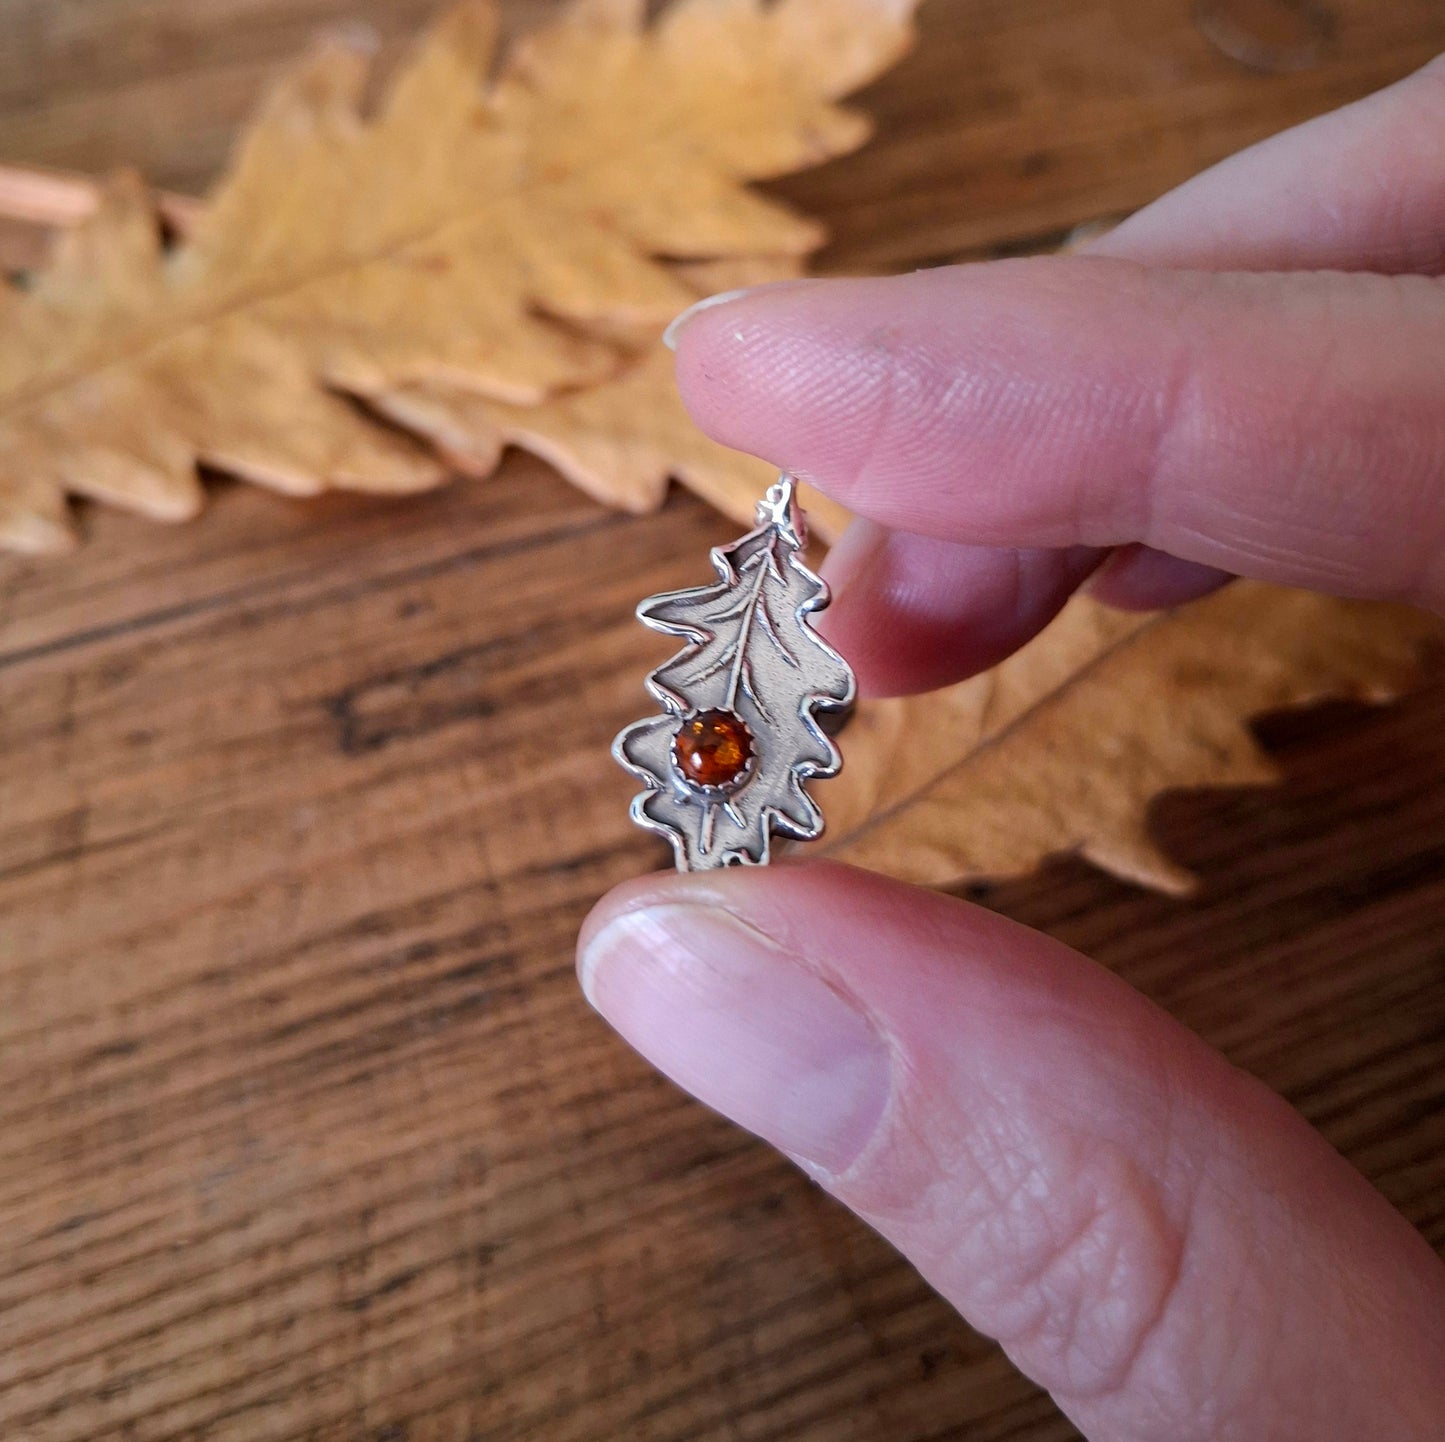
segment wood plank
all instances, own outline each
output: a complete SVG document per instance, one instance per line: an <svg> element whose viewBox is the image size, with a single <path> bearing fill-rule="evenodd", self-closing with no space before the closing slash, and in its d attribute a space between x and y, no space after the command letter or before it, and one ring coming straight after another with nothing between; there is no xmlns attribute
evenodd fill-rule
<svg viewBox="0 0 1445 1442"><path fill-rule="evenodd" d="M1071 6L1048 0L974 0L967 4L923 8L923 44L864 100L880 122L876 142L855 156L787 182L785 192L809 209L833 217L835 240L823 261L831 270L896 269L1024 244L1049 244L1078 223L1129 212L1239 148L1399 79L1445 49L1445 12L1429 0L1343 0L1330 6L1337 22L1327 55L1317 67L1289 75L1261 75L1246 70L1209 44L1190 20L1192 6L1172 0L1107 0Z"/></svg>
<svg viewBox="0 0 1445 1442"><path fill-rule="evenodd" d="M433 0L161 0L82 0L81 4L40 0L0 0L0 30L9 42L0 48L0 143L6 159L69 169L102 171L134 165L158 185L199 194L220 168L238 129L276 75L322 33L339 32L376 51L381 73L394 65L420 27L440 8ZM527 30L556 8L554 0L510 0L504 11L504 37Z"/></svg>
<svg viewBox="0 0 1445 1442"><path fill-rule="evenodd" d="M831 269L887 269L984 251L1024 239L1050 240L1079 222L1133 209L1227 153L1393 81L1445 49L1445 15L1433 0L1336 0L1332 36L1319 65L1290 75L1256 75L1211 46L1177 0L950 0L933 0L921 12L922 43L900 68L860 98L879 123L878 139L863 153L779 184L780 193L832 221L836 239L823 261ZM345 25L376 39L383 73L433 8L429 0L213 0L201 6L190 0L0 0L0 30L13 40L0 50L0 152L8 160L86 171L133 164L160 186L200 194L222 163L236 131L275 74L321 29ZM514 0L504 8L507 34L520 33L556 8L549 0Z"/></svg>
<svg viewBox="0 0 1445 1442"><path fill-rule="evenodd" d="M891 1254L787 1165L656 1078L586 1010L571 976L572 937L595 896L663 858L625 819L630 784L605 756L662 644L631 620L639 594L694 581L728 525L685 496L640 520L606 513L533 461L513 457L497 478L394 504L338 495L303 504L224 484L207 516L178 529L91 510L88 548L63 563L0 560L0 1214L8 1244L0 1270L0 1435L38 1442L299 1439L706 1442L1064 1442L1075 1431ZM1069 860L980 896L1094 954L1296 1103L1433 1241L1445 1248L1445 686L1384 711L1337 706L1263 727L1288 776L1281 789L1166 797L1154 819L1165 847L1205 878L1190 902L1144 895ZM1224 150L1397 76L1445 44L1445 16L1422 0L1342 3L1334 53L1314 72L1278 78L1245 73L1199 40L1174 0L933 0L920 53L866 97L881 127L872 149L781 188L835 226L829 265L890 267L1019 245L1142 200ZM0 0L0 153L94 171L126 155L182 190L202 185L264 78L317 22L364 15L393 55L426 7L319 0Z"/></svg>

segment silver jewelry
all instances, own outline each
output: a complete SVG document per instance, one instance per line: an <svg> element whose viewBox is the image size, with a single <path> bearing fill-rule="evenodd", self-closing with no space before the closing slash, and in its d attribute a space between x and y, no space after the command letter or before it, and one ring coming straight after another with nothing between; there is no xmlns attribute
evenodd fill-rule
<svg viewBox="0 0 1445 1442"><path fill-rule="evenodd" d="M632 819L670 840L679 872L768 862L772 832L803 841L819 837L824 818L803 785L807 779L834 776L842 759L814 713L844 712L855 698L855 678L849 665L816 634L808 618L830 601L826 583L802 562L805 528L792 477L783 474L756 508L757 529L710 554L720 580L716 584L652 596L637 607L638 618L653 629L688 640L683 650L650 674L645 685L666 713L625 727L613 743L614 758L647 786L632 802Z"/></svg>

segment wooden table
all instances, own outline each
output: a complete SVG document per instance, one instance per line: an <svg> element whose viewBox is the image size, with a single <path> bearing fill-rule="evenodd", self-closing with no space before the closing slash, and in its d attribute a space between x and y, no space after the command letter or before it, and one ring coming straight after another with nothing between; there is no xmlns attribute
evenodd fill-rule
<svg viewBox="0 0 1445 1442"><path fill-rule="evenodd" d="M731 528L684 495L642 521L603 512L532 461L513 459L498 479L396 504L337 497L306 505L223 485L203 522L176 530L91 512L88 549L63 563L0 562L0 1429L7 1442L315 1439L573 1442L906 1442L1073 1437L1050 1403L944 1308L897 1258L786 1164L652 1075L585 1007L572 980L572 938L594 897L661 858L624 817L629 785L605 755L658 648L630 618L640 593L697 580L700 557ZM1263 728L1289 779L1279 790L1167 797L1154 818L1168 850L1205 878L1190 903L1144 895L1067 859L988 894L989 903L1093 952L1294 1101L1433 1239L1445 1246L1445 699L1439 687L1385 713L1335 707ZM1394 79L1445 46L1439 0L1334 0L1339 22L1325 61L1291 76L1251 74L1201 41L1181 0L933 0L919 52L865 98L882 125L872 149L779 187L835 227L831 268L893 267L1045 244L1078 222L1132 207L1237 146ZM427 0L0 0L0 157L88 169L133 159L167 186L199 188L267 75L319 22L364 15L389 51L423 18Z"/></svg>

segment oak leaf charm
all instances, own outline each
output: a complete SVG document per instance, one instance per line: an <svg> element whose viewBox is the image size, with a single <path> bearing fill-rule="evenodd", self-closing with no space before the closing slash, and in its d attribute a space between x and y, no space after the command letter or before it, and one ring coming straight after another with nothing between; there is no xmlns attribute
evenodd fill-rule
<svg viewBox="0 0 1445 1442"><path fill-rule="evenodd" d="M717 584L652 596L638 607L638 618L654 629L687 639L684 649L649 675L647 687L665 713L625 727L612 748L619 763L647 784L631 806L634 820L671 841L679 871L768 863L772 832L797 840L813 840L823 832L822 815L803 783L836 775L842 763L837 748L821 728L816 712L840 712L852 704L856 686L850 666L814 632L808 617L828 605L828 587L801 559L805 536L792 478L783 475L758 507L758 527L732 544L712 550Z"/></svg>

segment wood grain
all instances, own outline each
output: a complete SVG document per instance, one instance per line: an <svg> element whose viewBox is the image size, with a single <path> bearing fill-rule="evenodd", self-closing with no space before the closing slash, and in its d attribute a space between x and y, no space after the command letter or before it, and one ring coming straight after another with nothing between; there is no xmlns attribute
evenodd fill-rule
<svg viewBox="0 0 1445 1442"><path fill-rule="evenodd" d="M605 754L660 646L630 618L639 594L694 582L727 526L686 496L645 520L605 513L534 462L514 458L497 479L397 504L336 496L302 504L224 485L203 522L171 530L95 511L87 550L59 565L0 561L0 1057L0 1436L25 1442L303 1439L768 1442L1061 1442L1075 1432L900 1263L787 1165L650 1074L584 1007L571 976L572 937L594 897L663 857L625 818L630 785ZM1069 860L984 895L990 903L1094 953L1299 1105L1434 1242L1445 1239L1445 686L1382 713L1340 706L1264 726L1289 778L1278 791L1175 796L1156 807L1158 835L1206 884L1189 904L1141 894ZM1174 0L934 0L918 55L866 97L882 124L875 147L784 188L835 226L834 267L889 266L1016 248L1139 201L1230 148L1397 76L1445 44L1445 14L1423 0L1343 2L1333 53L1301 76L1253 76L1208 49ZM395 47L426 6L313 0L0 0L0 145L6 158L91 169L130 157L179 190L199 190L265 75L318 23L361 14Z"/></svg>

